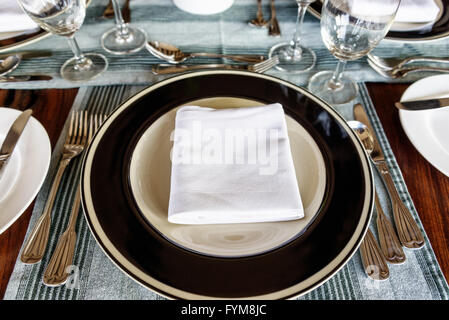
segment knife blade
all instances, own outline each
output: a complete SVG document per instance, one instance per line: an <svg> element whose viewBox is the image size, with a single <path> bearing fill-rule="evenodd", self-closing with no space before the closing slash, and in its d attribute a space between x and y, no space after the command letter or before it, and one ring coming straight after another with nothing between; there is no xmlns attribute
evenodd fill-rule
<svg viewBox="0 0 449 320"><path fill-rule="evenodd" d="M28 109L21 113L13 123L7 134L5 139L0 149L0 171L4 167L11 155L25 127L32 113L32 109Z"/></svg>
<svg viewBox="0 0 449 320"><path fill-rule="evenodd" d="M53 79L52 76L46 75L20 75L18 76L14 76L0 77L0 83L15 82L19 82L38 81L48 81Z"/></svg>
<svg viewBox="0 0 449 320"><path fill-rule="evenodd" d="M449 98L441 98L437 99L417 100L416 100L400 102L396 102L395 105L398 109L413 111L426 110L431 109L435 109L449 106Z"/></svg>
<svg viewBox="0 0 449 320"><path fill-rule="evenodd" d="M394 221L399 238L402 245L408 248L416 249L422 247L424 244L424 237L410 211L401 198L395 185L384 155L367 114L361 104L355 104L353 110L355 119L366 125L373 138L374 148L370 156L378 172L382 178L387 189L392 205Z"/></svg>

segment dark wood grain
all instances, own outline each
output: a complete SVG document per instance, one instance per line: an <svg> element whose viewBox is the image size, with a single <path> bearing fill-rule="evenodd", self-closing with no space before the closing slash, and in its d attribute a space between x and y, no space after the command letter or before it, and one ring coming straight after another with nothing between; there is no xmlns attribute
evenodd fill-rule
<svg viewBox="0 0 449 320"><path fill-rule="evenodd" d="M400 84L373 84L368 85L371 96L393 150L403 174L411 195L446 279L449 277L449 179L434 168L421 156L411 144L405 134L400 124L397 111L393 105L400 97L408 85ZM49 135L53 148L59 136L68 113L77 92L76 88L60 90L0 90L0 106L7 106L22 110L32 107L34 111L34 115L45 127ZM19 219L5 232L0 237L0 299L3 296L26 232L34 203L33 203Z"/></svg>
<svg viewBox="0 0 449 320"><path fill-rule="evenodd" d="M449 280L449 178L444 175L432 166L414 147L408 139L400 123L398 110L394 107L393 103L400 100L401 95L408 86L405 84L388 84L370 83L368 86L369 92L385 131L388 139L402 172L409 191L424 227L446 279Z"/></svg>
<svg viewBox="0 0 449 320"><path fill-rule="evenodd" d="M24 110L28 108L33 108L33 116L43 124L50 138L52 149L54 148L74 99L78 89L58 90L53 89L51 90L0 90L0 106ZM24 213L10 228L0 235L0 298L3 298L6 288L8 282L24 238L34 205L34 201Z"/></svg>

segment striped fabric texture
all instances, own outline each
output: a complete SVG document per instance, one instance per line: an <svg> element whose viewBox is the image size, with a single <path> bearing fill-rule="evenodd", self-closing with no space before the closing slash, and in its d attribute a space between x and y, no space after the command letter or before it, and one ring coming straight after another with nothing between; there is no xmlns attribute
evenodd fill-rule
<svg viewBox="0 0 449 320"><path fill-rule="evenodd" d="M162 297L138 284L123 273L112 263L97 244L90 232L83 215L78 218L76 252L74 260L78 281L60 287L52 288L42 284L43 272L55 247L58 238L65 228L79 177L81 166L81 157L72 161L64 175L56 198L50 235L49 246L42 262L34 265L26 265L17 260L4 299L162 299ZM449 296L449 288L440 269L427 237L425 247L418 250L405 250L407 261L401 265L390 265L390 279L381 282L372 280L365 275L361 262L360 253L356 252L349 262L335 275L319 287L298 299L314 300L329 299L355 299L359 300L374 299L418 299L447 300ZM123 101L142 88L138 86L117 85L85 88L81 88L73 106L73 110L84 110L108 114ZM368 113L386 156L396 186L402 198L410 209L422 230L422 226L386 137L364 85L360 84L359 96L357 100L363 104ZM62 133L53 154L49 175L37 198L29 228L33 227L43 209L57 166L67 128ZM392 211L387 194L375 171L375 182L381 203L387 214ZM352 120L352 103L337 108L339 112L348 120ZM375 219L372 219L371 230L376 234Z"/></svg>
<svg viewBox="0 0 449 320"><path fill-rule="evenodd" d="M270 48L277 43L289 41L293 36L298 5L292 0L276 1L277 15L282 33L282 37L269 37L266 29L251 28L247 22L255 17L257 8L255 0L236 0L231 8L221 14L202 16L189 14L178 9L171 0L132 0L130 4L132 24L145 30L149 40L156 40L174 44L186 52L206 52L260 54L267 55ZM103 33L114 26L114 19L106 19L101 17L108 0L94 0L87 9L85 21L80 30L75 34L82 50L86 52L98 52L104 54L109 62L109 68L105 73L94 79L83 83L75 83L62 80L58 72L65 60L71 58L72 54L64 37L53 35L42 40L16 50L51 50L54 55L50 58L40 58L25 60L13 74L47 74L55 77L50 81L11 83L0 83L0 88L62 88L84 86L122 84L150 84L164 77L151 74L151 65L164 62L154 57L145 49L137 53L125 56L115 56L104 51L101 47L100 40ZM319 20L307 12L304 22L302 39L303 44L313 49L317 56L317 64L314 69L301 75L287 76L273 69L266 72L304 86L316 71L334 69L337 61L327 49L321 39ZM449 51L449 38L423 43L411 43L383 40L373 52L382 57L404 57L412 55L446 56ZM394 80L384 78L373 71L366 62L366 57L348 63L346 72L358 81L386 82ZM221 62L220 59L197 59L187 62L192 64L214 62ZM411 81L426 75L413 73L405 79L395 81ZM265 19L271 17L267 0L263 5Z"/></svg>

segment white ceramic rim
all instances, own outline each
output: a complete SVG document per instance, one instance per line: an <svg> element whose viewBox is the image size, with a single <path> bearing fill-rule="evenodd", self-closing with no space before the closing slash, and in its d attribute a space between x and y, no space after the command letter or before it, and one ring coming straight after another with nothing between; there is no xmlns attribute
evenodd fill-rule
<svg viewBox="0 0 449 320"><path fill-rule="evenodd" d="M413 111L399 110L399 116L402 127L410 141L422 156L445 175L449 177L449 157L447 152L438 145L427 126L422 125L429 120L435 110ZM449 83L449 74L442 74L424 78L417 81L408 87L401 97L401 101L405 101L408 99L419 99L412 93L418 88L423 87L434 88L439 86L432 86L432 83L441 84L445 84ZM449 87L448 85L446 97L449 97ZM431 92L428 93L432 96ZM433 98L437 98L435 95Z"/></svg>
<svg viewBox="0 0 449 320"><path fill-rule="evenodd" d="M23 213L34 199L39 191L44 181L48 171L51 155L51 144L47 133L45 129L39 121L32 117L31 117L27 126L33 130L33 134L28 134L36 141L32 141L39 145L39 152L34 152L26 155L27 160L24 160L24 154L21 155L22 162L21 169L26 165L29 167L33 166L33 176L25 176L20 174L15 182L14 188L21 192L22 201L12 205L15 213L14 214L2 212L2 209L4 201L8 201L10 203L16 201L13 194L6 196L0 204L0 214L11 214L11 215L6 223L0 226L0 234L7 230ZM0 115L3 113L7 113L14 114L17 118L21 113L21 111L13 109L0 107ZM19 140L15 148L21 148L19 144L23 144L27 142ZM20 137L24 138L28 137Z"/></svg>

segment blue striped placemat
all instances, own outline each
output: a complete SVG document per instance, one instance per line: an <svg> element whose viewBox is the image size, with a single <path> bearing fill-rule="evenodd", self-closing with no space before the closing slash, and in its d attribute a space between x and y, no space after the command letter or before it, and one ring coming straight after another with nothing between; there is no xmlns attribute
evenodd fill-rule
<svg viewBox="0 0 449 320"><path fill-rule="evenodd" d="M72 161L64 175L55 202L48 249L41 263L33 265L26 265L17 260L4 299L161 299L163 298L133 281L119 270L105 255L92 236L83 215L78 218L76 251L74 262L79 280L54 289L43 285L42 280L44 269L55 247L57 239L66 226L81 167L81 157ZM401 265L390 265L390 279L381 282L372 280L365 275L358 251L339 272L321 286L299 299L388 299L449 299L449 288L441 271L430 244L426 236L426 245L418 250L405 250L407 261ZM117 85L81 88L74 102L73 110L79 109L102 113L109 113L124 100L143 88L138 86ZM422 229L420 221L398 166L364 84L360 84L360 93L356 102L362 102L368 113L385 154L396 186L401 196ZM53 153L49 174L36 200L29 228L33 227L43 209L57 166L67 128L67 123ZM375 184L387 216L392 210L386 192L375 171ZM352 103L336 109L348 120L352 120ZM374 218L370 229L376 234Z"/></svg>

